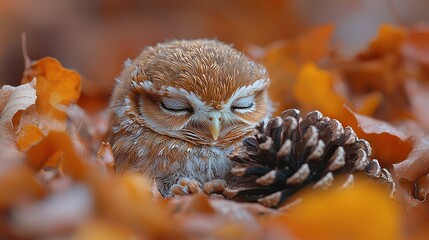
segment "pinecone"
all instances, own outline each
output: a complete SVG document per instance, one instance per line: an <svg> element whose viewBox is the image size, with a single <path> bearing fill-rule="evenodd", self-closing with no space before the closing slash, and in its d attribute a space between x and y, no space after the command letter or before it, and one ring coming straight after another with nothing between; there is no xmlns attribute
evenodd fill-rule
<svg viewBox="0 0 429 240"><path fill-rule="evenodd" d="M243 139L243 145L237 154L230 156L231 160L238 164L230 171L236 178L237 183L224 191L227 198L245 201L257 201L268 207L279 207L290 196L305 186L313 183L313 188L327 189L331 186L336 174L346 174L347 178L343 186L345 187L353 182L353 172L364 172L368 177L376 179L380 182L389 183L393 194L394 183L390 174L386 169L381 168L377 160L368 158L371 154L371 147L367 141L357 138L352 128L348 127L343 128L339 121L325 117L318 111L309 112L303 120L300 116L300 112L294 108L283 112L281 117L276 117L270 120L267 125L262 123L256 127L256 135Z"/></svg>

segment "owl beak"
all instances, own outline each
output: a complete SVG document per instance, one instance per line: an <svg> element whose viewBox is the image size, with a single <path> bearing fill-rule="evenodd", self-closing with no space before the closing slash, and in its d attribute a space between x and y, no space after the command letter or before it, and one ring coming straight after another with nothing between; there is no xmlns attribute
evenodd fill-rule
<svg viewBox="0 0 429 240"><path fill-rule="evenodd" d="M209 113L209 121L210 119L209 126L209 130L211 133L214 140L217 140L219 136L220 132L221 126L222 117L219 111L213 111Z"/></svg>

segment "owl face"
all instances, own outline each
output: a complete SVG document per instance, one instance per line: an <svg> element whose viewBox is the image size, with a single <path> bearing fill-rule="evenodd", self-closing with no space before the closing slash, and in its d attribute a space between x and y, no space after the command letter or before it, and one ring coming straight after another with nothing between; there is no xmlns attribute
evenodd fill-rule
<svg viewBox="0 0 429 240"><path fill-rule="evenodd" d="M217 41L209 40L197 40L193 41L176 41L160 44L155 47L148 48L136 59L128 64L121 77L122 90L115 90L126 95L125 104L131 111L136 122L158 134L182 140L195 145L228 146L235 142L240 141L243 136L252 132L255 124L266 118L270 111L270 106L267 94L267 87L269 80L265 68L251 61L245 56L231 47Z"/></svg>

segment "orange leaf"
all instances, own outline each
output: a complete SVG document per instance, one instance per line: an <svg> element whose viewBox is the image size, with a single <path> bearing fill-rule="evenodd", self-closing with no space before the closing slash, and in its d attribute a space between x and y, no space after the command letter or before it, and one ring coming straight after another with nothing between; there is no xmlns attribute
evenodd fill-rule
<svg viewBox="0 0 429 240"><path fill-rule="evenodd" d="M40 197L44 194L44 190L40 184L36 180L33 176L33 172L25 165L17 165L7 169L6 171L1 171L0 178L0 211L7 207L17 204L20 200L29 198ZM4 166L1 166L2 169Z"/></svg>
<svg viewBox="0 0 429 240"><path fill-rule="evenodd" d="M269 89L270 96L272 100L280 105L277 109L277 116L285 109L293 107L294 103L293 99L290 96L296 76L302 65L311 62L315 63L328 54L329 50L329 44L333 29L333 25L325 25L313 29L297 38L289 41L281 42L277 42L266 48L266 51L261 60L268 70L271 81Z"/></svg>
<svg viewBox="0 0 429 240"><path fill-rule="evenodd" d="M379 29L378 34L374 40L370 44L368 49L364 52L359 55L362 57L378 57L382 55L387 54L394 53L399 54L401 46L405 41L407 34L406 30L404 28L385 24L386 25L381 25Z"/></svg>
<svg viewBox="0 0 429 240"><path fill-rule="evenodd" d="M29 69L25 70L22 82L25 83L30 79L37 78L36 88L37 96L36 105L36 109L38 113L61 121L65 121L66 117L63 107L75 102L76 102L80 95L81 87L81 77L74 71L65 69L58 60L50 57L46 57L34 62L33 62Z"/></svg>
<svg viewBox="0 0 429 240"><path fill-rule="evenodd" d="M343 114L344 111L342 106L346 101L345 99L334 91L334 86L333 77L329 72L319 69L315 64L306 64L301 69L298 74L296 82L293 89L293 95L302 108L307 112L314 110L319 110L326 116L333 118L340 118Z"/></svg>
<svg viewBox="0 0 429 240"><path fill-rule="evenodd" d="M294 206L286 213L267 221L266 224L281 229L285 229L292 234L298 239L347 239L351 237L354 239L374 239L375 235L377 239L401 239L400 216L398 210L386 192L378 186L371 184L363 179L358 178L353 188L340 191L332 190L320 192L315 190L304 192L301 196L302 202Z"/></svg>
<svg viewBox="0 0 429 240"><path fill-rule="evenodd" d="M109 240L117 240L138 239L147 239L145 238L140 238L141 236L137 237L130 228L107 222L93 221L86 224L77 229L75 239L88 240L98 239Z"/></svg>
<svg viewBox="0 0 429 240"><path fill-rule="evenodd" d="M26 149L31 145L38 142L42 139L43 135L42 131L35 125L34 124L30 124L22 127L18 134L17 139L17 144L18 148L20 151L24 151Z"/></svg>

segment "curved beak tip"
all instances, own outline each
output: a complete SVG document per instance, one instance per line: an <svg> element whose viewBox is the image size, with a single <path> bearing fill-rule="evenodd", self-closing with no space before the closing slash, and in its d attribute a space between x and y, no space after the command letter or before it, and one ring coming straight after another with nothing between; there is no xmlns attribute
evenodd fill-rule
<svg viewBox="0 0 429 240"><path fill-rule="evenodd" d="M217 140L219 136L219 133L212 133L212 136L214 140Z"/></svg>

